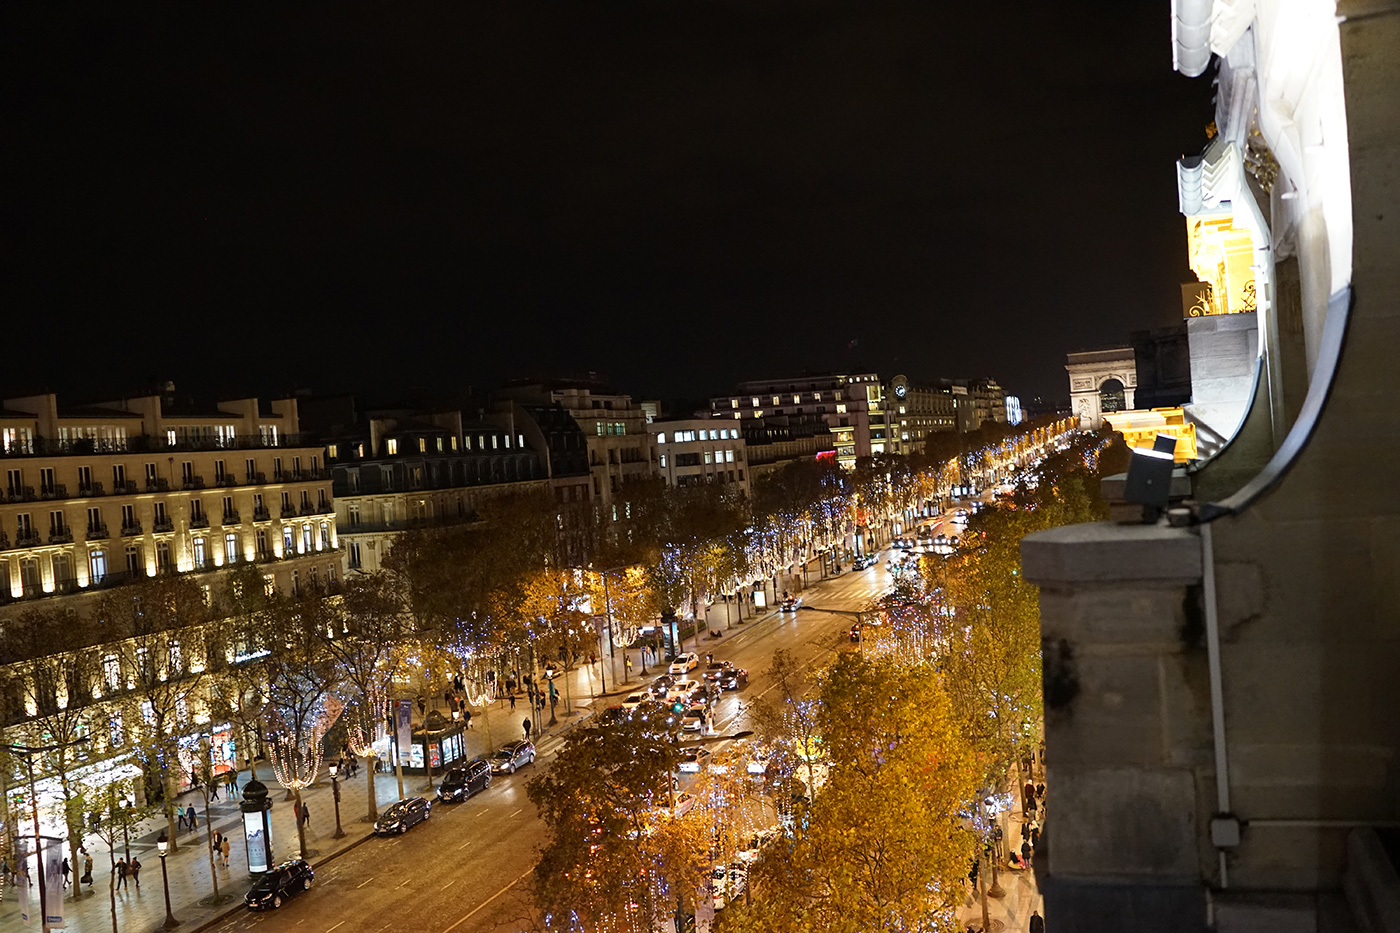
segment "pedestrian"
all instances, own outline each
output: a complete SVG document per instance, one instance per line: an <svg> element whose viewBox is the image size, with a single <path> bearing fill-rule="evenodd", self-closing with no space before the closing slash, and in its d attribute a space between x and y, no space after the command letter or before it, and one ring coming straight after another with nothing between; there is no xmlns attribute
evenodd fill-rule
<svg viewBox="0 0 1400 933"><path fill-rule="evenodd" d="M212 779L209 785L210 791L210 795L209 797L210 801L219 801L218 792L218 782Z"/></svg>
<svg viewBox="0 0 1400 933"><path fill-rule="evenodd" d="M309 826L310 818L309 807L307 804L303 803L301 807L301 820L304 825Z"/></svg>
<svg viewBox="0 0 1400 933"><path fill-rule="evenodd" d="M1045 924L1044 919L1036 910L1030 918L1028 927L1029 933L1045 933Z"/></svg>
<svg viewBox="0 0 1400 933"><path fill-rule="evenodd" d="M116 889L121 890L126 888L128 877L128 864L124 858L119 858L115 867L117 876Z"/></svg>
<svg viewBox="0 0 1400 933"><path fill-rule="evenodd" d="M1031 863L1032 848L1029 841L1023 841L1021 848L1021 853L1023 861L1028 868Z"/></svg>
<svg viewBox="0 0 1400 933"><path fill-rule="evenodd" d="M93 857L89 854L85 854L84 859L84 873L80 881L87 884L91 887L93 883L92 873L94 864Z"/></svg>
<svg viewBox="0 0 1400 933"><path fill-rule="evenodd" d="M465 727L468 731L471 727L472 713L470 709L466 709L464 704L463 716Z"/></svg>
<svg viewBox="0 0 1400 933"><path fill-rule="evenodd" d="M230 800L238 791L238 772L235 770L229 772L229 776L228 780L229 786L229 794Z"/></svg>
<svg viewBox="0 0 1400 933"><path fill-rule="evenodd" d="M1035 790L1037 800L1043 802L1045 797L1045 785L1042 783L1037 783Z"/></svg>
<svg viewBox="0 0 1400 933"><path fill-rule="evenodd" d="M139 875L142 865L137 857L133 856L130 863L129 868L131 879L135 884L138 890L140 889Z"/></svg>
<svg viewBox="0 0 1400 933"><path fill-rule="evenodd" d="M71 866L68 858L66 857L62 860L61 870L63 878L62 886L65 888L69 887L71 876Z"/></svg>
<svg viewBox="0 0 1400 933"><path fill-rule="evenodd" d="M229 839L225 837L221 840L220 847L220 851L222 856L223 866L229 868L229 858L231 850L231 844Z"/></svg>
<svg viewBox="0 0 1400 933"><path fill-rule="evenodd" d="M633 668L633 664L630 656L625 657L625 667L629 677Z"/></svg>
<svg viewBox="0 0 1400 933"><path fill-rule="evenodd" d="M512 711L516 709L516 696L512 691L508 696L510 707Z"/></svg>
<svg viewBox="0 0 1400 933"><path fill-rule="evenodd" d="M1038 846L1040 835L1040 828L1038 824L1032 825L1029 840L1033 849L1038 848Z"/></svg>
<svg viewBox="0 0 1400 933"><path fill-rule="evenodd" d="M198 827L197 824L197 812L194 806L192 804L186 808L190 831L196 831Z"/></svg>
<svg viewBox="0 0 1400 933"><path fill-rule="evenodd" d="M532 720L528 717L523 720L524 739L529 742L532 726Z"/></svg>
<svg viewBox="0 0 1400 933"><path fill-rule="evenodd" d="M185 814L183 805L177 804L175 808L175 813L177 820L177 830L183 830L186 826Z"/></svg>
<svg viewBox="0 0 1400 933"><path fill-rule="evenodd" d="M449 709L453 708L455 701L451 689L447 689L444 693L444 701Z"/></svg>

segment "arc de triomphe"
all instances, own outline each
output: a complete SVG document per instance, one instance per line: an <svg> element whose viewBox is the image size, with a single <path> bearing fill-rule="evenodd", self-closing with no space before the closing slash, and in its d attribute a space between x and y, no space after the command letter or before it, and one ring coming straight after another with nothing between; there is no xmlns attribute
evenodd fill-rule
<svg viewBox="0 0 1400 933"><path fill-rule="evenodd" d="M1096 429L1102 426L1102 415L1105 410L1114 410L1114 406L1121 404L1121 410L1133 410L1136 385L1135 357L1131 347L1073 353L1068 354L1066 368L1069 374L1072 409L1079 419L1081 428ZM1118 401L1117 392L1121 387L1122 401Z"/></svg>

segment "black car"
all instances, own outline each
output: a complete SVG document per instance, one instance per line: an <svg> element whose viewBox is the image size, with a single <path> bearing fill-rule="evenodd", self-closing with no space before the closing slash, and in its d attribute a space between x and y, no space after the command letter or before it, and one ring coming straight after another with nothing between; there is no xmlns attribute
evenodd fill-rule
<svg viewBox="0 0 1400 933"><path fill-rule="evenodd" d="M446 802L459 802L467 799L474 794L489 787L491 782L491 770L488 762L483 758L479 758L462 767L450 769L443 777L437 792L438 800Z"/></svg>
<svg viewBox="0 0 1400 933"><path fill-rule="evenodd" d="M251 910L278 909L285 899L310 888L315 873L306 861L298 858L284 862L262 875L245 896L245 905Z"/></svg>
<svg viewBox="0 0 1400 933"><path fill-rule="evenodd" d="M512 774L518 769L535 761L536 754L533 744L527 741L515 741L506 744L491 756L490 763L491 772L501 774Z"/></svg>
<svg viewBox="0 0 1400 933"><path fill-rule="evenodd" d="M402 834L415 825L428 819L431 814L431 805L425 798L414 796L395 803L383 812L374 825L374 832L381 835Z"/></svg>
<svg viewBox="0 0 1400 933"><path fill-rule="evenodd" d="M717 685L723 690L737 690L748 683L748 673L746 669L741 669L730 665L717 680Z"/></svg>

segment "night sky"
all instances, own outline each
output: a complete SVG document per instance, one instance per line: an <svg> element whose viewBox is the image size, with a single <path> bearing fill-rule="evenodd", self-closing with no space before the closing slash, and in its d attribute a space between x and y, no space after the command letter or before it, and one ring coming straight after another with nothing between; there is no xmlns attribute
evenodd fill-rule
<svg viewBox="0 0 1400 933"><path fill-rule="evenodd" d="M407 386L491 388L508 376L595 371L639 397L707 397L742 379L855 367L922 378L993 375L1012 393L1066 397L1065 352L1124 341L1128 330L1179 322L1179 283L1188 277L1172 160L1204 145L1211 86L1172 73L1167 2L953 4L945 2L525 2L438 5L316 5L303 9L199 4L178 14L126 3L79 13L44 3L3 14L3 188L0 192L0 396L47 388L73 400L174 378L182 389L271 394L297 389L392 394Z"/></svg>

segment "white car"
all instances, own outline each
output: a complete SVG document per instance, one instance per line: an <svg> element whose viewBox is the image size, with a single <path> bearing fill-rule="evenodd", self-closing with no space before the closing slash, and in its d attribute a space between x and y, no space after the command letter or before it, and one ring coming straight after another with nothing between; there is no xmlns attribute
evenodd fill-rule
<svg viewBox="0 0 1400 933"><path fill-rule="evenodd" d="M645 691L631 694L620 704L621 708L629 712L634 710L651 699L651 695Z"/></svg>
<svg viewBox="0 0 1400 933"><path fill-rule="evenodd" d="M668 691L666 697L668 702L673 702L677 700L682 700L688 704L701 686L696 680L683 679L674 683Z"/></svg>
<svg viewBox="0 0 1400 933"><path fill-rule="evenodd" d="M705 732L709 723L709 714L707 708L702 705L695 705L686 710L682 717L682 730L688 732Z"/></svg>
<svg viewBox="0 0 1400 933"><path fill-rule="evenodd" d="M672 663L669 668L669 673L674 674L685 674L697 667L699 662L698 656L694 653L685 653L678 656Z"/></svg>

